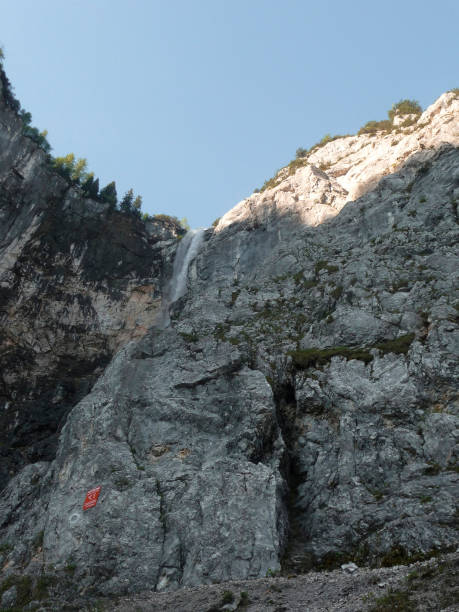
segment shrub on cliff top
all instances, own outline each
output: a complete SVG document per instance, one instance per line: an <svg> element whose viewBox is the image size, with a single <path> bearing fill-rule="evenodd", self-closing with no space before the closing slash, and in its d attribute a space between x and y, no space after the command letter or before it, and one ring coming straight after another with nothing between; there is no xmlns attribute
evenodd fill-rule
<svg viewBox="0 0 459 612"><path fill-rule="evenodd" d="M306 157L308 153L308 150L300 147L296 151L296 159Z"/></svg>
<svg viewBox="0 0 459 612"><path fill-rule="evenodd" d="M332 135L328 133L324 135L324 136L321 140L310 148L310 152L325 145L338 139L346 137L346 135Z"/></svg>
<svg viewBox="0 0 459 612"><path fill-rule="evenodd" d="M422 109L418 102L415 100L404 99L394 104L388 112L389 119L380 121L369 121L358 131L358 135L369 134L375 134L380 131L383 131L387 133L391 132L394 127L393 122L396 115L409 115L413 114L418 116L422 113ZM402 127L407 127L416 122L407 120L402 125Z"/></svg>
<svg viewBox="0 0 459 612"><path fill-rule="evenodd" d="M391 131L392 127L392 122L388 120L376 121L372 120L367 122L364 126L359 129L358 135L367 134L374 134L380 131Z"/></svg>
<svg viewBox="0 0 459 612"><path fill-rule="evenodd" d="M320 141L313 145L309 150L301 147L297 149L295 159L290 162L286 167L288 173L282 174L280 178L279 175L280 169L275 173L273 177L265 182L260 189L256 189L254 192L258 193L275 187L285 178L292 175L300 168L308 164L307 163L309 154L328 143L341 138L344 138L349 135L336 135L326 134Z"/></svg>
<svg viewBox="0 0 459 612"><path fill-rule="evenodd" d="M422 113L422 109L419 103L415 100L404 99L394 104L390 110L388 111L388 115L390 122L393 122L394 117L398 114L399 115L405 115L414 114L419 115Z"/></svg>
<svg viewBox="0 0 459 612"><path fill-rule="evenodd" d="M82 179L84 183L88 177L86 172L87 164L87 160L84 158L76 158L74 153L70 153L65 156L59 157L55 157L52 161L53 168L62 176L67 179L79 184Z"/></svg>
<svg viewBox="0 0 459 612"><path fill-rule="evenodd" d="M46 153L49 153L51 149L51 145L49 143L47 139L47 129L41 132L35 127L31 125L32 117L31 113L22 109L18 112L23 124L22 130L24 135L28 137L38 144Z"/></svg>
<svg viewBox="0 0 459 612"><path fill-rule="evenodd" d="M175 216L167 215L168 214L158 213L160 214L156 214L151 217L154 220L158 220L173 224L179 227L183 227L182 226L179 219Z"/></svg>

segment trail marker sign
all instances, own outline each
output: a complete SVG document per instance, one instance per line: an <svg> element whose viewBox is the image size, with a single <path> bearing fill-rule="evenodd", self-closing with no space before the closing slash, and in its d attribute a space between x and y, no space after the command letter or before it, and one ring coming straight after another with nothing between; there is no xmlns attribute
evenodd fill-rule
<svg viewBox="0 0 459 612"><path fill-rule="evenodd" d="M84 511L92 507L96 506L99 495L100 494L101 486L99 486L87 492L85 500L83 505L83 509Z"/></svg>

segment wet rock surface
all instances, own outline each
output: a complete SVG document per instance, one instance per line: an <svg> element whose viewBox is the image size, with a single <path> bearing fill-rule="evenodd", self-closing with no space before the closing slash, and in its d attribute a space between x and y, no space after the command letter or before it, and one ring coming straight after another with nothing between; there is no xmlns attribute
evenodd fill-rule
<svg viewBox="0 0 459 612"><path fill-rule="evenodd" d="M458 226L459 150L450 143L411 154L393 173L385 172L361 197L342 206L319 225L298 214L299 197L279 208L274 192L269 204L230 216L214 230L204 231L197 256L189 263L187 289L170 308L170 326L163 328L147 317L142 339L105 332L116 348L129 340L102 371L91 391L71 409L60 432L56 456L44 456L22 469L7 485L0 500L0 531L4 575L44 573L71 574L80 594L121 595L145 590L170 591L189 586L264 577L269 572L297 573L351 563L370 566L402 564L457 546L457 500L459 496L457 463L458 283ZM156 284L162 279L176 245L150 244L144 244L149 273L157 260ZM351 574L340 570L336 602L353 607L352 591L365 569ZM341 188L309 168L307 180L332 199L319 205L333 207ZM101 492L97 506L83 513L82 505L86 492L99 484ZM156 596L173 609L203 609L180 607L171 595ZM391 570L382 570L377 580L388 583ZM317 574L308 574L298 582L310 583ZM456 109L441 102L439 113ZM364 580L355 597L369 590ZM209 587L207 594L224 592L220 587ZM274 598L277 607L292 605Z"/></svg>

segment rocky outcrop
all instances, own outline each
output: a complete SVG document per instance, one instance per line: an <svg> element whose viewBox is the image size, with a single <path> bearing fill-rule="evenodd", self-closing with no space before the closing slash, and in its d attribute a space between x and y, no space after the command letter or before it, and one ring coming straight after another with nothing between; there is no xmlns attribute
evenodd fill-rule
<svg viewBox="0 0 459 612"><path fill-rule="evenodd" d="M110 594L150 589L161 590L225 580L260 576L282 569L333 566L346 560L387 565L457 546L457 396L458 346L457 311L459 150L455 145L457 121L448 144L413 151L393 171L381 162L379 178L371 187L361 169L363 195L351 202L349 194L358 192L358 184L319 169L311 162L271 190L251 198L225 216L215 230L207 230L188 271L187 291L170 306L170 326L152 325L140 340L131 342L117 353L89 394L72 409L61 431L56 459L27 466L7 486L0 501L0 535L6 571L71 571L81 590ZM449 94L437 101L431 121L457 107L456 99ZM348 156L357 155L358 145L379 147L386 136L355 138ZM85 512L81 508L87 490L101 485L98 506Z"/></svg>
<svg viewBox="0 0 459 612"><path fill-rule="evenodd" d="M24 464L54 458L57 435L69 410L86 394L118 348L133 338L141 337L151 324L160 300L165 264L173 251L178 228L161 221L149 228L134 218L109 210L108 205L83 197L82 192L52 171L44 151L22 133L22 122L8 105L4 96L0 96L0 413L0 489Z"/></svg>
<svg viewBox="0 0 459 612"><path fill-rule="evenodd" d="M356 136L336 137L322 146L316 146L305 157L298 159L279 171L270 183L274 185L261 193L254 193L223 216L217 226L217 231L236 223L251 225L255 223L268 223L273 215L286 214L290 217L295 216L301 223L315 226L336 215L346 203L354 200L375 187L382 177L398 172L412 155L424 151L432 153L443 143L459 145L459 98L456 92L449 92L444 94L420 115L395 116L393 124L395 129Z"/></svg>

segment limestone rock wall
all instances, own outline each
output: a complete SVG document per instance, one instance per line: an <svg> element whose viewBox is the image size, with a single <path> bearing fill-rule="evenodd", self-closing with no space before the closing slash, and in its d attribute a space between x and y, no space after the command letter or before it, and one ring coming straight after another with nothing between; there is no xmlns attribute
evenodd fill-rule
<svg viewBox="0 0 459 612"><path fill-rule="evenodd" d="M93 388L70 412L60 434L56 456L27 466L5 487L0 503L0 532L4 572L71 572L83 592L120 593L149 589L164 590L231 579L262 576L271 570L332 566L349 559L368 564L387 564L457 546L458 450L458 252L459 149L454 144L456 122L451 122L451 143L413 150L394 170L386 169L373 186L362 186L363 195L345 203L354 187L309 164L287 179L293 198L279 187L237 206L215 230L207 229L198 255L189 265L187 292L170 307L171 323L165 330L154 325L116 354ZM83 513L82 505L87 489L102 486L98 506ZM456 104L449 94L434 106L431 122ZM304 186L321 201L301 200L294 184ZM336 211L323 217L321 206Z"/></svg>
<svg viewBox="0 0 459 612"><path fill-rule="evenodd" d="M0 95L0 470L0 489L24 464L54 457L56 447L56 436L70 408L86 395L117 349L132 339L143 335L151 323L160 301L164 270L175 247L177 230L164 223L150 231L139 221L108 209L107 205L83 197L79 189L70 185L50 169L46 154L31 140L22 136L22 123Z"/></svg>
<svg viewBox="0 0 459 612"><path fill-rule="evenodd" d="M397 129L389 133L382 131L372 134L341 137L311 151L304 160L297 160L298 166L288 166L277 173L275 180L276 185L260 193L255 193L241 202L222 217L217 227L217 231L235 223L241 223L249 226L259 222L267 223L272 216L286 214L297 217L300 223L315 226L336 215L346 203L354 200L375 187L382 178L401 169L412 155L424 151L432 153L443 143L459 145L459 98L455 92L449 92L444 94L418 117L411 115L412 124L403 128L403 121ZM394 119L406 120L405 116Z"/></svg>

